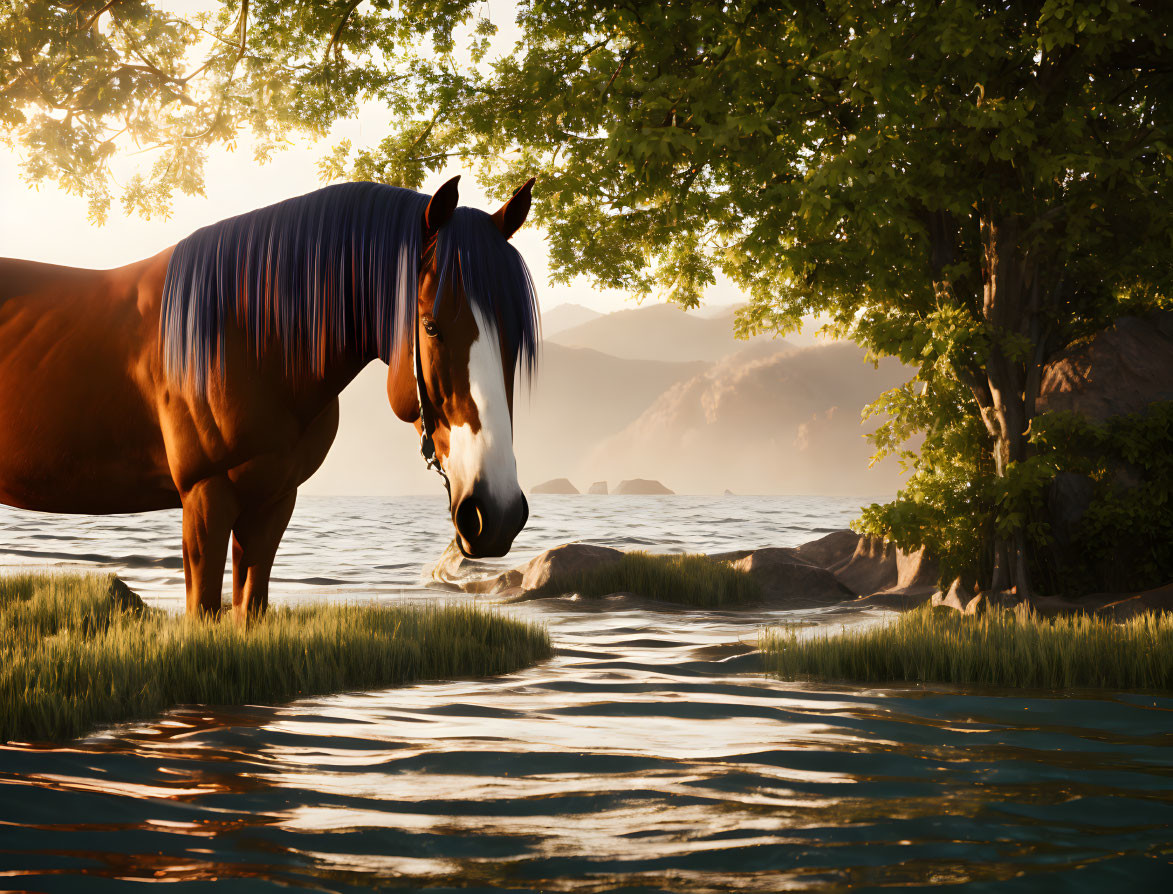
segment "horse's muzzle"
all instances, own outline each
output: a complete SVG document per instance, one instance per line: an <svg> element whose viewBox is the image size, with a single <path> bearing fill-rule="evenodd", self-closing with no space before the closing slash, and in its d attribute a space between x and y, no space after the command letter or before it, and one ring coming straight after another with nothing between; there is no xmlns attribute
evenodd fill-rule
<svg viewBox="0 0 1173 894"><path fill-rule="evenodd" d="M528 521L528 504L523 494L518 493L516 499L504 505L482 493L480 488L474 488L472 493L460 500L453 512L453 520L457 533L456 542L463 555L469 558L486 558L503 556L507 554L515 538Z"/></svg>

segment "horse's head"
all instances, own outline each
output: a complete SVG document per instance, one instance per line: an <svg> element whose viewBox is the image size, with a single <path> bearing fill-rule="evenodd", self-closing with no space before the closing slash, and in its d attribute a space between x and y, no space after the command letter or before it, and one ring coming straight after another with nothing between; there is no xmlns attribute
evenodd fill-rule
<svg viewBox="0 0 1173 894"><path fill-rule="evenodd" d="M426 424L431 430L436 456L450 482L450 508L460 550L470 557L504 556L528 519L528 505L518 483L512 432L514 378L519 362L532 369L537 345L537 306L530 278L522 258L506 240L523 224L529 210L532 179L493 215L469 208L457 208L457 179L452 179L433 195L421 220L422 242L415 334L419 348L417 363L413 344L398 352L389 372L388 393L396 414L423 433Z"/></svg>

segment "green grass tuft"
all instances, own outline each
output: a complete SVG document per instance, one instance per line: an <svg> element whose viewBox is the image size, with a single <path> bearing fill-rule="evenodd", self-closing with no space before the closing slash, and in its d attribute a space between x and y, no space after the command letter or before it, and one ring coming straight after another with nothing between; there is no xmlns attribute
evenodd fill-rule
<svg viewBox="0 0 1173 894"><path fill-rule="evenodd" d="M243 628L228 617L218 622L197 621L144 607L116 578L91 575L26 574L0 578L0 741L49 741L76 737L101 724L151 717L176 705L191 703L222 704L273 703L301 696L388 686L421 680L488 675L513 671L551 656L548 633L539 625L517 621L467 603L438 606L317 605L271 609L264 618Z"/></svg>
<svg viewBox="0 0 1173 894"><path fill-rule="evenodd" d="M1173 690L1173 615L1144 614L1120 623L1082 614L1045 618L1031 612L995 609L977 616L965 616L955 611L926 606L904 614L890 624L800 638L795 630L769 629L762 632L759 642L767 671L788 679L796 678L877 682L938 682L1036 688L1105 687L1119 689Z"/></svg>
<svg viewBox="0 0 1173 894"><path fill-rule="evenodd" d="M534 591L534 595L557 595L575 593L588 598L595 598L618 592L630 592L646 598L709 608L717 608L759 601L762 597L759 585L749 574L698 554L674 555L657 555L636 551L626 553L617 561L574 574L555 575L543 586Z"/></svg>

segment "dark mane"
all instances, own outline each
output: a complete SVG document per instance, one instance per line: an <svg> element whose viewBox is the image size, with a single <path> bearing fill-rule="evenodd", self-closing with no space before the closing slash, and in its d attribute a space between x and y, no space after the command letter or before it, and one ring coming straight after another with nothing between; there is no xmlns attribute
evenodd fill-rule
<svg viewBox="0 0 1173 894"><path fill-rule="evenodd" d="M162 296L161 340L165 369L171 378L202 393L224 347L227 320L236 320L260 353L271 336L283 347L286 370L292 377L321 372L330 358L345 349L370 350L391 364L399 339L412 336L422 243L421 220L430 196L415 191L371 183L348 183L328 187L201 228L177 244L170 259ZM514 360L531 372L535 361L538 337L538 310L530 274L519 253L505 241L487 213L459 207L437 239L438 296L459 281L470 304L501 327Z"/></svg>

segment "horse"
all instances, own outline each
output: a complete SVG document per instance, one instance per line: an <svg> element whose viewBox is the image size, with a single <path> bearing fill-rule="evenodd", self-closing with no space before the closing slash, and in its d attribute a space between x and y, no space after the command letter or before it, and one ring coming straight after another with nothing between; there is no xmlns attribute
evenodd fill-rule
<svg viewBox="0 0 1173 894"><path fill-rule="evenodd" d="M204 227L151 258L112 270L85 269L0 258L0 502L27 510L105 515L182 508L182 554L189 616L218 614L229 541L233 544L232 613L242 621L265 612L274 558L294 508L298 489L323 462L338 430L340 393L370 361L388 363L387 393L392 412L419 432L425 459L444 476L456 543L467 557L503 556L528 519L528 506L518 483L511 428L515 372L534 373L540 324L533 282L521 254L507 241L526 220L531 202L532 178L494 214L458 205L458 176L431 195L376 183L339 183Z"/></svg>

